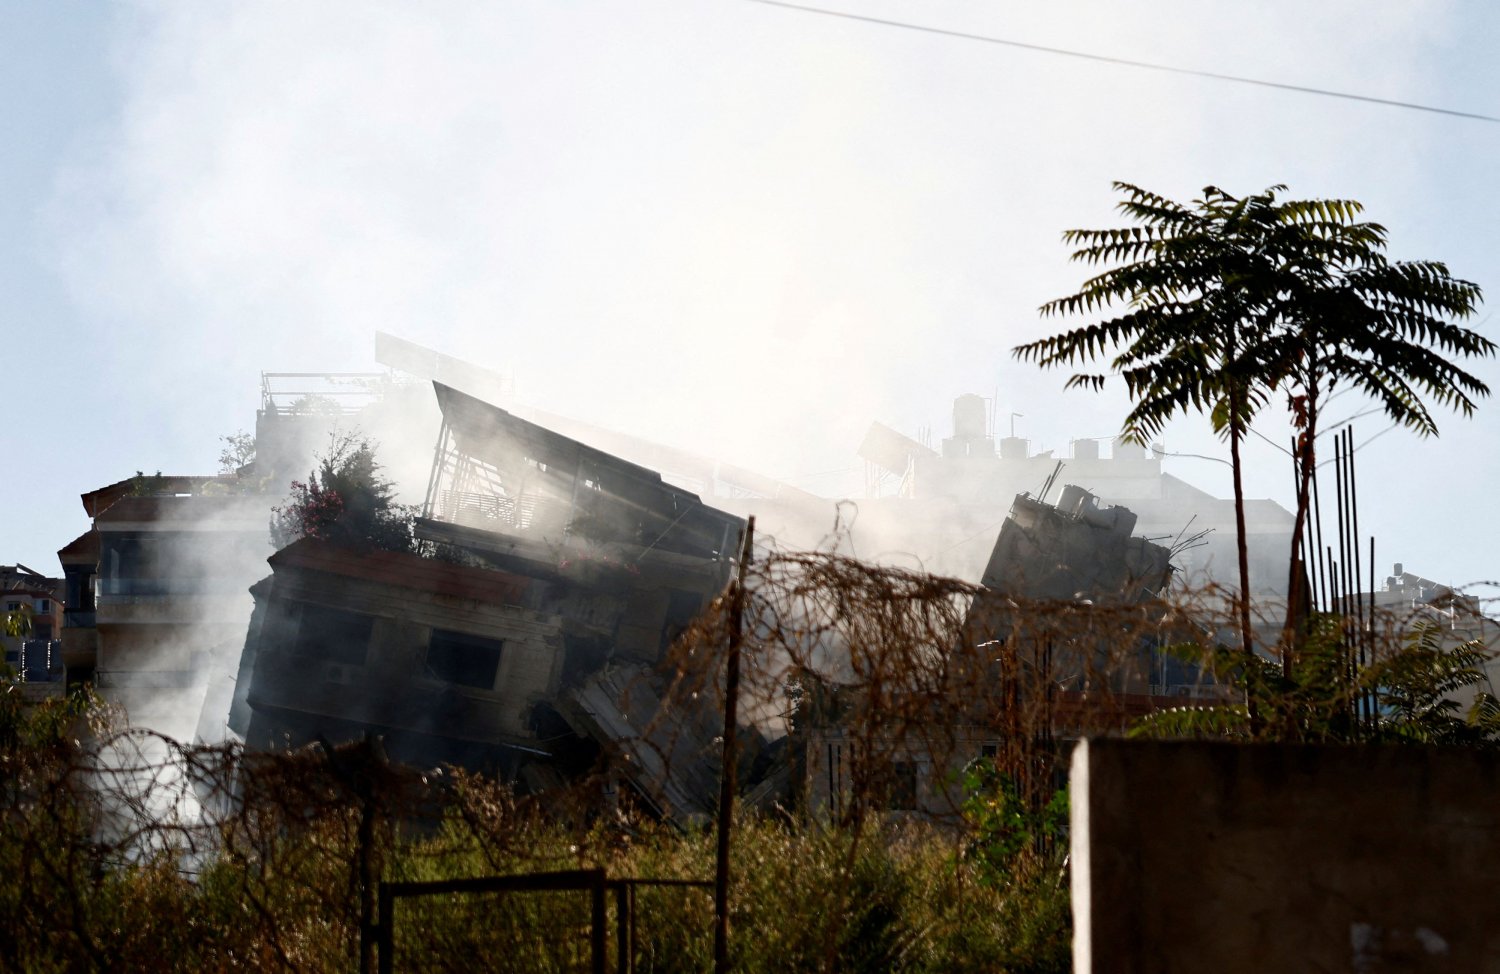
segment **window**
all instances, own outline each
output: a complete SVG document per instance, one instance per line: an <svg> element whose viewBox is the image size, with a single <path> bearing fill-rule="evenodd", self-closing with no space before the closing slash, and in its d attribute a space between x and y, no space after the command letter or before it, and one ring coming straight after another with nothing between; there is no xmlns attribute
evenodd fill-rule
<svg viewBox="0 0 1500 974"><path fill-rule="evenodd" d="M598 635L589 636L565 633L563 637L565 653L563 672L567 674L588 674L600 668L607 660L613 645L612 641L606 637Z"/></svg>
<svg viewBox="0 0 1500 974"><path fill-rule="evenodd" d="M38 602L37 610L39 613L46 614L51 612L51 602L47 599L43 599Z"/></svg>
<svg viewBox="0 0 1500 974"><path fill-rule="evenodd" d="M170 562L163 554L165 534L109 536L102 539L104 548L100 566L105 577L104 592L108 595L137 595L150 596L167 594L169 590L168 567Z"/></svg>
<svg viewBox="0 0 1500 974"><path fill-rule="evenodd" d="M702 607L703 597L699 593L685 590L671 589L669 593L669 601L660 636L659 650L664 651L689 627L699 614Z"/></svg>
<svg viewBox="0 0 1500 974"><path fill-rule="evenodd" d="M20 612L22 607L20 602L6 602L6 612Z"/></svg>
<svg viewBox="0 0 1500 974"><path fill-rule="evenodd" d="M365 664L374 621L372 617L337 609L304 603L300 608L300 620L293 652L306 657L351 665Z"/></svg>
<svg viewBox="0 0 1500 974"><path fill-rule="evenodd" d="M434 630L428 645L426 668L430 676L452 683L483 689L493 689L498 671L498 666L503 645L501 641L453 631Z"/></svg>
<svg viewBox="0 0 1500 974"><path fill-rule="evenodd" d="M918 809L917 798L918 765L914 762L895 762L892 767L891 784L888 806L889 810L914 810Z"/></svg>

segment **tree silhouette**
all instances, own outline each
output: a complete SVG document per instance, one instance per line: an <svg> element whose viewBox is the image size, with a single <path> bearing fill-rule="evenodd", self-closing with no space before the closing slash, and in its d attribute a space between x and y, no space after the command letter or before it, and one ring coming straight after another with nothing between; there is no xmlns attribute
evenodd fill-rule
<svg viewBox="0 0 1500 974"><path fill-rule="evenodd" d="M1240 586L1236 604L1243 653L1254 656L1249 606L1249 582L1240 445L1255 414L1265 405L1276 380L1266 341L1278 295L1278 266L1264 243L1279 221L1274 209L1274 191L1240 200L1211 186L1189 207L1127 183L1113 184L1126 197L1117 207L1138 225L1119 229L1065 231L1063 240L1076 248L1070 259L1091 265L1118 264L1085 281L1078 293L1043 304L1042 316L1099 316L1099 321L1013 349L1017 358L1047 367L1070 366L1114 355L1109 367L1123 379L1134 405L1123 422L1122 435L1144 445L1175 414L1192 410L1209 413L1215 432L1227 438L1230 445ZM1068 379L1067 387L1102 388L1108 374L1080 372Z"/></svg>
<svg viewBox="0 0 1500 974"><path fill-rule="evenodd" d="M1308 512L1319 412L1329 393L1342 383L1375 398L1393 420L1428 436L1438 429L1422 397L1469 415L1488 387L1451 360L1494 354L1495 344L1449 320L1471 316L1481 296L1477 285L1451 277L1443 263L1387 261L1385 227L1358 219L1363 207L1352 200L1280 200L1283 185L1241 199L1212 186L1187 206L1127 183L1116 183L1124 198L1118 208L1138 225L1119 229L1066 231L1063 241L1076 247L1071 259L1092 265L1116 264L1084 282L1078 293L1042 305L1043 316L1097 316L1092 324L1015 348L1014 355L1049 368L1108 358L1134 403L1122 426L1125 437L1143 443L1180 411L1208 412L1215 432L1230 441L1240 582L1237 610L1243 653L1253 656L1240 444L1252 420L1276 389L1286 385L1296 427L1297 501L1289 567L1288 612L1282 647L1289 654L1299 605L1305 600L1301 545ZM1066 385L1100 389L1107 373L1075 373Z"/></svg>
<svg viewBox="0 0 1500 974"><path fill-rule="evenodd" d="M1489 389L1453 360L1494 355L1495 344L1452 320L1470 318L1482 297L1478 285L1451 277L1444 264L1435 261L1391 262L1385 256L1387 232L1382 225L1357 220L1363 209L1357 201L1285 201L1275 207L1281 222L1270 244L1280 266L1280 296L1267 354L1272 360L1270 371L1286 382L1297 436L1295 444L1297 495L1288 584L1288 611L1283 632L1284 668L1290 666L1289 654L1297 638L1297 608L1304 603L1306 576L1302 548L1309 509L1309 487L1317 464L1316 445L1321 407L1341 384L1376 400L1390 419L1427 437L1439 431L1424 398L1469 416Z"/></svg>

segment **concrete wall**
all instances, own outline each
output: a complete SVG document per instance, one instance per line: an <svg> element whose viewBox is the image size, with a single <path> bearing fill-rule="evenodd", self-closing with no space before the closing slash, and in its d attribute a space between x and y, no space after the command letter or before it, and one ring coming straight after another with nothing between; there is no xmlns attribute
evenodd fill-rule
<svg viewBox="0 0 1500 974"><path fill-rule="evenodd" d="M534 736L527 723L530 705L555 690L560 673L563 644L558 620L520 607L414 592L363 580L308 573L279 573L254 646L254 661L246 701L252 709L277 708L363 724L413 730L467 740L528 739ZM326 606L373 619L365 663L343 663L302 657L297 649L299 606L303 603ZM494 685L486 688L451 685L423 671L428 644L435 629L447 629L503 642ZM254 747L270 746L267 738L246 738Z"/></svg>
<svg viewBox="0 0 1500 974"><path fill-rule="evenodd" d="M1074 750L1072 784L1072 857L1077 972L1351 972L1500 970L1500 896L1496 895L1496 864L1500 862L1500 754L1413 747L1263 746L1090 740Z"/></svg>
<svg viewBox="0 0 1500 974"><path fill-rule="evenodd" d="M998 731L965 725L914 730L902 738L850 736L841 728L812 728L807 735L803 784L805 809L820 820L835 819L845 811L857 785L884 810L922 818L954 820L966 799L961 782L969 762L994 756L1000 744ZM901 796L913 799L909 804L899 800ZM856 780L856 769L866 779ZM911 793L902 796L908 785Z"/></svg>

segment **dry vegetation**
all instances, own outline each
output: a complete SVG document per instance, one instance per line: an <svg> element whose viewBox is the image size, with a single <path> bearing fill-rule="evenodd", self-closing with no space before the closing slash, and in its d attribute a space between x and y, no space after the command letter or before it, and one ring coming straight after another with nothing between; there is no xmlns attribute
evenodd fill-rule
<svg viewBox="0 0 1500 974"><path fill-rule="evenodd" d="M1243 688L1265 695L1272 728L1396 735L1399 699L1385 696L1364 724L1358 702L1393 685L1434 687L1434 671L1462 686L1483 655L1399 636L1400 626L1352 637L1341 623L1304 647L1310 675L1277 710L1269 675L1237 672L1215 637L1226 628L1208 600L1127 605L1025 604L992 598L960 582L824 554L771 554L749 577L743 710L778 744L742 760L757 778L743 794L748 805L784 781L778 801L740 812L733 842L732 941L736 969L747 971L1046 971L1067 969L1069 951L1062 773L1067 740L1083 732L1122 732L1144 714L1156 644L1178 644L1223 691L1146 725L1159 733L1244 734ZM673 826L641 814L627 796L609 801L603 774L563 792L521 798L504 785L458 770L393 767L374 740L269 755L233 747L193 747L112 725L108 711L88 696L31 703L11 684L0 695L0 966L29 970L347 970L359 968L379 881L443 879L602 866L612 878L711 879L715 836L700 825ZM585 970L589 904L581 893L466 894L402 902L394 921L396 970ZM712 901L706 888L639 886L633 953L638 971L703 971L711 959ZM666 709L720 705L727 613L717 604L672 648ZM1483 721L1408 692L1411 727L1466 728L1477 744L1490 740ZM809 761L833 739L846 749L841 779L821 794L809 787ZM901 795L903 767L921 766L915 795Z"/></svg>

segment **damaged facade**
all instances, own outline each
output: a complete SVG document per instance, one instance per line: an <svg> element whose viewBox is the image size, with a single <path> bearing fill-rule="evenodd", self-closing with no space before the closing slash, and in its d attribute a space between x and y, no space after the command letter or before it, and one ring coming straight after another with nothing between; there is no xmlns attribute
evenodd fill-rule
<svg viewBox="0 0 1500 974"><path fill-rule="evenodd" d="M184 739L219 740L226 728L259 748L381 734L393 756L421 765L449 762L495 771L534 791L602 770L666 814L691 816L710 810L717 798L719 702L692 712L663 713L662 657L672 640L725 587L746 515L790 548L815 548L833 525L835 501L740 467L556 416L490 404L511 392L495 374L382 334L376 356L393 373L264 374L256 431L257 460L219 477L136 477L82 496L94 526L60 552L68 594L61 648L69 679L88 680L128 711L131 721ZM1095 440L1077 440L1061 462L1018 437L996 435L984 399L966 395L954 404L953 432L936 447L874 423L858 452L868 465L868 497L859 503L862 554L912 551L928 569L984 583L968 620L973 644L1004 640L1007 598L1099 606L1148 605L1177 565L1211 567L1215 550L1233 542L1231 502L1212 497L1162 472L1162 454L1117 441L1106 459ZM271 554L268 514L336 431L353 428L393 445L436 442L436 450L392 450L390 475L400 485L426 485L414 530L421 554L352 547L308 537ZM1109 685L1091 686L1079 652L1047 657L1046 733L1062 739L1100 721L1099 693L1108 693L1116 727L1150 709L1221 692L1145 640ZM811 806L836 807L853 742L832 722L812 728L796 772ZM1253 584L1262 595L1285 581L1270 569L1290 532L1290 515L1270 501L1249 503ZM952 770L916 743L894 742L894 800L923 809L933 780ZM1006 746L1006 714L968 712L959 700L944 719L966 760ZM747 728L745 767L766 771L766 740ZM1154 540L1203 533L1202 546L1172 551ZM777 799L791 788L763 784L762 793Z"/></svg>
<svg viewBox="0 0 1500 974"><path fill-rule="evenodd" d="M1138 517L1124 506L1101 506L1096 495L1071 483L1063 488L1055 506L1022 493L1014 499L982 578L984 588L999 597L1012 596L1041 600L1098 599L1113 603L1130 603L1154 596L1165 587L1173 572L1170 549L1133 534Z"/></svg>
<svg viewBox="0 0 1500 974"><path fill-rule="evenodd" d="M441 384L433 384L443 417L427 497L414 532L436 557L338 547L307 537L271 557L272 575L253 587L256 604L242 658L231 724L253 747L379 733L393 755L422 765L446 761L495 770L530 788L541 788L602 764L662 811L687 815L707 811L714 800L713 713L675 715L670 725L658 714L656 666L673 639L725 585L743 522L662 481L658 474L572 440Z"/></svg>
<svg viewBox="0 0 1500 974"><path fill-rule="evenodd" d="M1010 609L1013 599L1070 610L1085 616L1156 605L1174 574L1171 549L1133 533L1138 521L1133 511L1121 505L1101 505L1095 494L1075 485L1065 485L1055 506L1024 494L1016 496L982 578L983 589L972 605L967 626L971 639L1004 643L1016 632ZM1158 630L1126 647L1110 644L1090 653L1086 640L1075 640L1069 655L1052 650L1045 663L1048 684L1056 688L1054 700L1061 714L1083 706L1083 696L1092 690L1106 692L1134 716L1185 697L1217 696L1220 691L1200 670L1158 650L1176 637L1186 641L1195 635Z"/></svg>
<svg viewBox="0 0 1500 974"><path fill-rule="evenodd" d="M877 541L882 551L915 553L925 570L977 582L991 554L992 526L1003 522L1012 498L1025 492L1042 503L1058 499L1041 488L1053 480L1086 486L1104 504L1123 505L1137 518L1135 533L1157 539L1197 536L1201 543L1176 553L1177 568L1190 585L1201 586L1213 578L1238 579L1234 501L1213 496L1164 470L1165 451L1117 439L1074 439L1066 450L1039 450L1023 436L999 434L984 398L966 394L953 401L951 435L934 441L928 432L915 439L878 422L872 423L856 451L865 468L865 498L858 502L858 532ZM1244 506L1252 590L1258 600L1283 596L1294 515L1272 500L1247 498ZM828 500L813 505L799 498L773 498L730 504L727 509L754 513L768 531L797 546L815 547L833 521Z"/></svg>
<svg viewBox="0 0 1500 974"><path fill-rule="evenodd" d="M1017 495L997 538L964 626L966 642L985 651L987 693L954 701L951 711L927 726L892 738L863 739L838 721L814 722L804 733L804 795L809 810L837 817L849 802L858 775L875 776L885 809L941 819L956 814L963 800L962 769L974 759L1004 759L1007 752L1032 746L1053 753L1085 733L1118 733L1145 713L1182 704L1184 697L1216 696L1222 692L1197 669L1159 651L1169 634L1120 625L1126 618L1150 608L1172 577L1171 550L1132 533L1138 520L1127 507L1102 505L1087 489L1067 484L1054 506L1024 493ZM1062 626L1046 621L1052 615L1070 622Z"/></svg>

